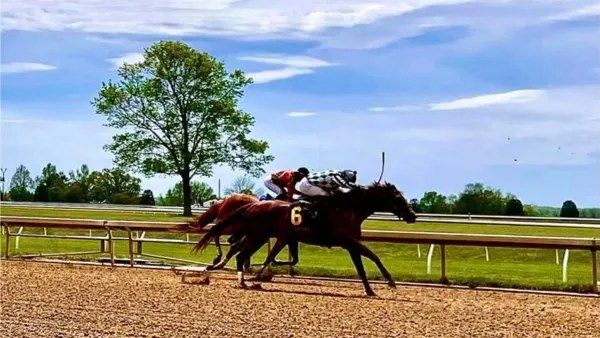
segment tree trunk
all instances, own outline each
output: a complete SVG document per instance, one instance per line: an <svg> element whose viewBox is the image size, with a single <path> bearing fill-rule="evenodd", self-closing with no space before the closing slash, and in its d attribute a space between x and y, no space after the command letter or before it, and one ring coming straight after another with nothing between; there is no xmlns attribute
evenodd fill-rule
<svg viewBox="0 0 600 338"><path fill-rule="evenodd" d="M191 207L191 191L190 178L189 171L185 171L181 176L182 177L183 199L183 216L192 216Z"/></svg>

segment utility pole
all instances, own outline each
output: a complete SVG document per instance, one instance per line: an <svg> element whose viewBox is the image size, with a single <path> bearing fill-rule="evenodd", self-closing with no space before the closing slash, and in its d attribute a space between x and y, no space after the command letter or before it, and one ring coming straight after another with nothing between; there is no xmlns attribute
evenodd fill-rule
<svg viewBox="0 0 600 338"><path fill-rule="evenodd" d="M219 177L218 182L218 198L220 201L221 197L221 181Z"/></svg>
<svg viewBox="0 0 600 338"><path fill-rule="evenodd" d="M1 173L0 180L2 184L2 189L1 191L0 200L4 200L5 178L5 173L7 170L7 168L1 168Z"/></svg>

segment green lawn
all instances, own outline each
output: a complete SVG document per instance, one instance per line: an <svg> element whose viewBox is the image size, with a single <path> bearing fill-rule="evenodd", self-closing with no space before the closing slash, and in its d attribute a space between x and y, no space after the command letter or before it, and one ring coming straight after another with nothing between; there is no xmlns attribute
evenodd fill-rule
<svg viewBox="0 0 600 338"><path fill-rule="evenodd" d="M486 262L484 247L447 247L447 273L451 283L565 290L588 290L591 283L591 256L589 252L571 251L569 260L568 281L563 284L561 265L555 263L555 250L489 248L490 262ZM461 224L418 223L411 225L399 222L377 221L367 221L363 229L458 232L495 234L512 234L571 237L600 237L600 230L565 228L553 228L514 226L492 226ZM439 247L435 248L432 274L426 274L426 259L428 246L420 245L421 258L418 254L416 245L406 245L379 243L366 243L379 256L395 278L404 281L437 281L439 277ZM342 276L357 277L348 254L340 249L330 249L300 245L300 263L296 270L301 274L325 276ZM184 221L190 219L166 213L45 209L2 207L0 214L26 216L131 220ZM30 238L21 238L19 251L14 249L14 238L11 247L11 254L29 254L34 253L96 250L100 247L98 241L83 241ZM190 253L191 245L173 244L144 243L144 252L164 256L168 256L205 262L211 262L215 250L212 246L199 256ZM364 259L369 277L375 279L381 278L375 265ZM127 257L127 241L117 241L116 254L120 257ZM185 238L185 235L165 234L146 234L151 237ZM264 248L253 259L254 263L262 262L265 254ZM67 231L49 229L49 234L63 233ZM88 231L68 231L70 233L88 234ZM283 252L279 259L287 259L287 252ZM190 235L191 240L197 239L199 235ZM42 229L28 229L30 233ZM117 231L116 236L125 236ZM560 260L564 251L560 250ZM99 231L93 234L103 234Z"/></svg>

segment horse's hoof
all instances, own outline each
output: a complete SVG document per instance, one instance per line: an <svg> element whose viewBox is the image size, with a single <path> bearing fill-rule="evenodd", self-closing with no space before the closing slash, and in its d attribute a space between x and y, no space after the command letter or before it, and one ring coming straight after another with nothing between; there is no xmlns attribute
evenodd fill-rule
<svg viewBox="0 0 600 338"><path fill-rule="evenodd" d="M251 290L263 290L262 286L260 285L262 284L253 284L248 288Z"/></svg>
<svg viewBox="0 0 600 338"><path fill-rule="evenodd" d="M388 287L393 288L391 289L396 289L396 283L393 281L389 281L388 283Z"/></svg>
<svg viewBox="0 0 600 338"><path fill-rule="evenodd" d="M239 283L235 286L239 289L248 289L247 283L246 285L244 282L240 282L242 283Z"/></svg>
<svg viewBox="0 0 600 338"><path fill-rule="evenodd" d="M268 282L272 280L273 279L273 275L257 275L254 279L254 280L259 281Z"/></svg>
<svg viewBox="0 0 600 338"><path fill-rule="evenodd" d="M366 294L368 297L376 297L376 294L371 290L369 291L367 291Z"/></svg>

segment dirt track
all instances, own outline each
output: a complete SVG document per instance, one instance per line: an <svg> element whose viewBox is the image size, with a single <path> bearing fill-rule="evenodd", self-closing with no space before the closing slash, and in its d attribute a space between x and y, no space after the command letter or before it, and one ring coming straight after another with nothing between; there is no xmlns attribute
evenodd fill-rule
<svg viewBox="0 0 600 338"><path fill-rule="evenodd" d="M600 332L600 298L567 297L399 286L395 291L379 285L374 288L380 297L372 299L364 298L360 284L287 280L282 283L263 283L264 291L236 290L231 274L214 276L209 286L182 284L179 277L167 271L48 264L44 263L1 261L1 298L0 337L37 336L193 336L337 336L545 336L594 336Z"/></svg>

